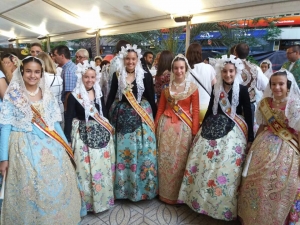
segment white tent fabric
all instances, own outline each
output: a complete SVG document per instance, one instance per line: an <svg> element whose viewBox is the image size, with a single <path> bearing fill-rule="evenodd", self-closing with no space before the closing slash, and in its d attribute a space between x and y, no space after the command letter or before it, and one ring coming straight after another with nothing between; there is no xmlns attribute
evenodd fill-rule
<svg viewBox="0 0 300 225"><path fill-rule="evenodd" d="M19 43L26 42L36 42L39 35L49 35L52 41L70 40L74 39L92 37L85 32L90 29L100 30L100 36L119 34L166 28L185 25L185 23L176 23L170 16L193 15L191 23L212 22L267 16L274 16L291 13L299 13L300 9L298 0L0 0L0 44L8 43L8 38L15 38L19 40Z"/></svg>

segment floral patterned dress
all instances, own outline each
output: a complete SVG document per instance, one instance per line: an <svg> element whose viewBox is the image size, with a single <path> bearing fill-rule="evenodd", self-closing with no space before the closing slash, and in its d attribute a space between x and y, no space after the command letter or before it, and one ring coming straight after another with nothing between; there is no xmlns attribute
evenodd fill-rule
<svg viewBox="0 0 300 225"><path fill-rule="evenodd" d="M118 87L118 81L115 73L114 75L111 88L107 104L107 108L110 108L109 115L110 121L115 130L114 140L116 159L116 174L114 188L115 199L128 199L132 201L137 201L151 199L157 195L158 189L157 164L156 145L156 140L155 135L148 125L143 121L128 101L124 95L123 96L121 101L115 98ZM144 83L145 89L143 94L143 98L140 103L140 106L145 109L152 119L156 112L156 107L154 97L153 81L151 75L145 74ZM137 85L135 80L132 84L132 91L135 96L137 96Z"/></svg>
<svg viewBox="0 0 300 225"><path fill-rule="evenodd" d="M212 115L212 109L214 98L212 94L209 107L203 122L202 127L197 134L193 142L188 158L179 195L179 200L184 202L193 210L199 213L208 215L214 218L224 220L233 220L237 218L237 193L240 182L242 170L242 166L245 156L245 151L247 143L246 137L236 124L223 113L219 106L217 115ZM247 90L247 88L240 86L239 100L240 104L237 106L236 113L240 115L244 113L246 122L248 127L252 127L251 109L249 96ZM248 131L248 139L253 140L253 131ZM231 101L232 90L228 94Z"/></svg>
<svg viewBox="0 0 300 225"><path fill-rule="evenodd" d="M285 141L273 133L270 127L269 127L257 136L251 147L252 155L247 175L243 180L240 190L238 205L238 215L242 218L243 224L248 225L256 224L265 225L273 224L280 225L294 225L299 224L300 210L300 194L299 171L299 157L293 148ZM285 116L284 109L277 109L273 108L271 111L276 119L286 125L291 132L297 135L295 131L288 127L287 120ZM269 103L272 108L272 103L270 99Z"/></svg>

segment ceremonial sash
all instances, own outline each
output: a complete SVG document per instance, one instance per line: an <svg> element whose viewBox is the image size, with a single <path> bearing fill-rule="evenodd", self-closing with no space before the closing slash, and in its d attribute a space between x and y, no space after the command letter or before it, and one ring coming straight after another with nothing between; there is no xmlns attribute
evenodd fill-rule
<svg viewBox="0 0 300 225"><path fill-rule="evenodd" d="M242 132L247 140L248 140L248 128L246 123L241 117L236 114L234 118L232 118L230 114L231 112L231 105L228 99L227 95L228 94L223 91L220 93L219 104L222 110L237 126Z"/></svg>
<svg viewBox="0 0 300 225"><path fill-rule="evenodd" d="M43 119L41 115L38 110L36 110L31 104L31 109L33 113L33 117L31 122L37 127L44 133L48 136L52 138L62 145L66 151L69 156L74 167L76 168L76 163L75 165L74 157L72 149L55 130L50 130L49 128Z"/></svg>
<svg viewBox="0 0 300 225"><path fill-rule="evenodd" d="M154 134L155 132L155 125L153 120L150 115L149 115L145 109L140 106L130 88L128 88L128 87L124 89L123 93L126 98L130 104L139 115L142 119L150 128L153 132Z"/></svg>
<svg viewBox="0 0 300 225"><path fill-rule="evenodd" d="M101 125L112 135L114 134L114 129L110 123L100 116L100 115L97 109L94 105L92 105L89 111L89 116L90 116L97 122ZM80 96L77 96L77 94L73 92L72 93L73 95L78 102L84 107L83 100Z"/></svg>
<svg viewBox="0 0 300 225"><path fill-rule="evenodd" d="M172 109L175 114L179 117L182 122L183 122L192 129L192 118L190 118L188 114L176 103L175 104L175 99L171 97L170 93L169 88L165 88L164 91L164 93L168 103Z"/></svg>
<svg viewBox="0 0 300 225"><path fill-rule="evenodd" d="M299 156L299 149L297 136L296 138L287 128L286 125L277 120L276 119L274 116L268 103L268 99L270 98L263 98L265 99L261 100L260 107L261 108L259 108L262 113L268 124L272 130L274 134L278 136L288 143L296 152Z"/></svg>

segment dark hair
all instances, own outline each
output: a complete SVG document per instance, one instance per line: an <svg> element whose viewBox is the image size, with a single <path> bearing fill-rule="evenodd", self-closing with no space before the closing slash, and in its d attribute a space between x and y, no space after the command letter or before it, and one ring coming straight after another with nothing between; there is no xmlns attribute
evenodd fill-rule
<svg viewBox="0 0 300 225"><path fill-rule="evenodd" d="M230 49L229 53L233 55L234 55L236 48L237 45L233 45Z"/></svg>
<svg viewBox="0 0 300 225"><path fill-rule="evenodd" d="M2 60L5 58L9 58L12 63L13 61L13 57L16 55L12 54L6 54L2 56L1 59Z"/></svg>
<svg viewBox="0 0 300 225"><path fill-rule="evenodd" d="M292 48L293 52L298 52L299 54L300 50L300 45L294 45L288 48Z"/></svg>
<svg viewBox="0 0 300 225"><path fill-rule="evenodd" d="M270 68L270 64L267 62L263 62L260 64L267 64L268 66L268 68Z"/></svg>
<svg viewBox="0 0 300 225"><path fill-rule="evenodd" d="M154 55L153 52L149 51L147 51L143 54L143 58L148 56L148 54Z"/></svg>
<svg viewBox="0 0 300 225"><path fill-rule="evenodd" d="M165 50L161 52L160 57L158 61L157 68L157 76L158 76L162 75L165 70L171 71L171 67L172 61L174 57L172 53L170 51L166 50Z"/></svg>
<svg viewBox="0 0 300 225"><path fill-rule="evenodd" d="M56 46L53 50L53 54L56 50L58 55L62 55L63 54L66 59L71 59L71 56L70 51L68 47L64 45L58 45L60 46Z"/></svg>
<svg viewBox="0 0 300 225"><path fill-rule="evenodd" d="M202 61L202 49L200 44L198 43L192 43L188 48L186 55L186 57L191 68L193 69L195 64L201 63Z"/></svg>
<svg viewBox="0 0 300 225"><path fill-rule="evenodd" d="M273 73L270 78L269 83L270 89L271 87L271 78L274 76L285 76L287 78L287 73L284 71L278 71L274 73ZM291 81L287 79L287 87L288 91L291 87L292 83Z"/></svg>
<svg viewBox="0 0 300 225"><path fill-rule="evenodd" d="M100 65L101 70L103 69L101 68L105 65L109 64L110 62L107 60L103 60Z"/></svg>
<svg viewBox="0 0 300 225"><path fill-rule="evenodd" d="M119 53L120 50L121 52L121 47L126 47L127 44L131 44L127 41L125 40L119 40L115 47L115 53Z"/></svg>
<svg viewBox="0 0 300 225"><path fill-rule="evenodd" d="M42 45L39 43L32 43L30 48L36 46L41 48L42 50Z"/></svg>
<svg viewBox="0 0 300 225"><path fill-rule="evenodd" d="M29 63L31 62L35 62L39 64L41 67L41 76L42 78L43 70L43 69L41 61L35 57L31 56L30 56L26 57L26 58L22 60L22 62L20 66L20 70L23 77L24 71L24 66Z"/></svg>
<svg viewBox="0 0 300 225"><path fill-rule="evenodd" d="M172 66L172 71L173 69L174 63L177 61L183 61L185 64L185 70L187 73L188 69L188 65L185 60L184 58L178 57L174 59Z"/></svg>
<svg viewBox="0 0 300 225"><path fill-rule="evenodd" d="M235 51L237 55L238 58L242 59L246 59L246 58L249 54L250 48L249 50L249 46L245 43L241 43L237 45L235 49Z"/></svg>

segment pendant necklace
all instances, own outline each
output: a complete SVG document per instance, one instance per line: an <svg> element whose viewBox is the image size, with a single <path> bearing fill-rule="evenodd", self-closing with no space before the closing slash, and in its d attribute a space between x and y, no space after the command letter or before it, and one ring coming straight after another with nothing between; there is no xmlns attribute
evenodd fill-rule
<svg viewBox="0 0 300 225"><path fill-rule="evenodd" d="M29 95L33 97L36 96L39 91L39 87L37 87L37 89L33 92L31 92L26 89L26 91Z"/></svg>
<svg viewBox="0 0 300 225"><path fill-rule="evenodd" d="M185 83L185 81L183 81L183 82L179 84L174 81L173 80L173 85L174 85L176 90L180 87L184 85Z"/></svg>
<svg viewBox="0 0 300 225"><path fill-rule="evenodd" d="M282 99L278 100L273 97L273 102L275 102L277 107L282 103L287 102L288 98L286 97Z"/></svg>

